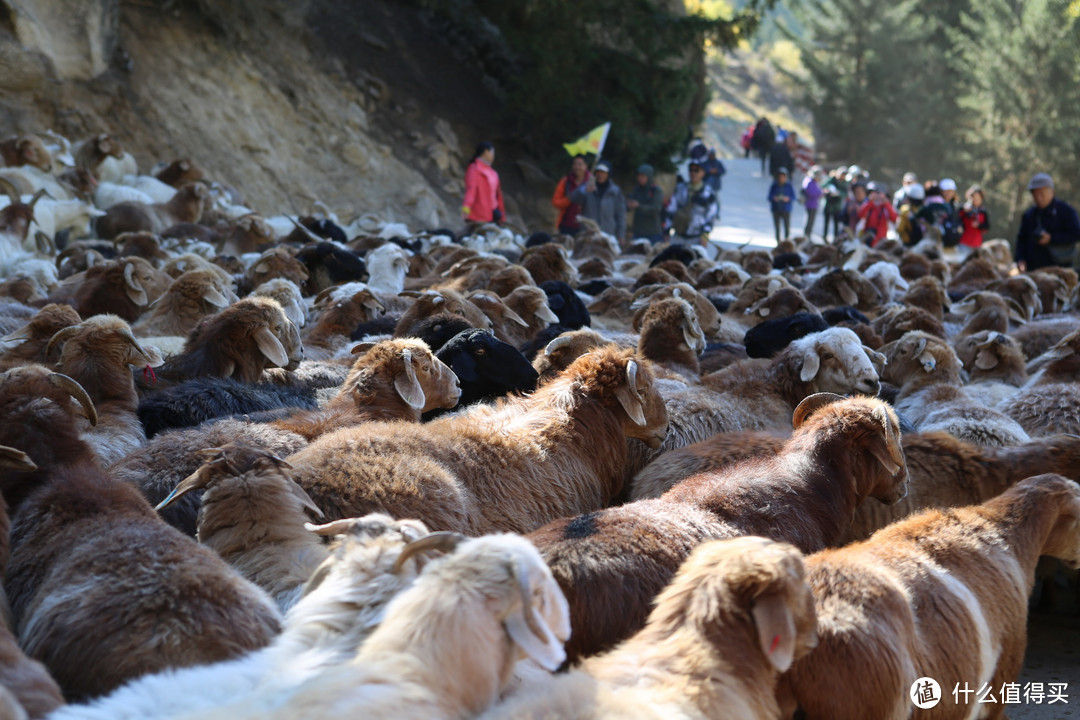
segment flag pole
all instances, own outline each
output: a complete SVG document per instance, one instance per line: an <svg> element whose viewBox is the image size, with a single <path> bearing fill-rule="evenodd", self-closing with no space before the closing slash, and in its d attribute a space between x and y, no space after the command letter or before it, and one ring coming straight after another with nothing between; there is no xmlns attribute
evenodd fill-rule
<svg viewBox="0 0 1080 720"><path fill-rule="evenodd" d="M595 168L599 164L604 146L605 146L610 129L610 122L604 124L604 130L603 135L599 142L595 159L593 164L592 171L595 172Z"/></svg>

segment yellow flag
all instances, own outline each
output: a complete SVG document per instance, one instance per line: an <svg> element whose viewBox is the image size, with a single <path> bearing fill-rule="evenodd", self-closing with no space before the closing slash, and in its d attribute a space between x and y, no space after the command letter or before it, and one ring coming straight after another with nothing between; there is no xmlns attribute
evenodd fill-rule
<svg viewBox="0 0 1080 720"><path fill-rule="evenodd" d="M607 122L595 128L588 133L572 143L564 144L564 147L571 156L591 153L599 156L601 153L610 129L611 123Z"/></svg>

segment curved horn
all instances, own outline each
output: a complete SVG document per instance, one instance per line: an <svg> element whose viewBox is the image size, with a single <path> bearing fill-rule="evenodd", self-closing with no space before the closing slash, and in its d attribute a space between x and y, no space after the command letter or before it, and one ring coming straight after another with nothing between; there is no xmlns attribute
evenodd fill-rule
<svg viewBox="0 0 1080 720"><path fill-rule="evenodd" d="M467 539L465 535L455 532L439 531L431 533L408 544L402 549L401 553L395 562L392 570L395 574L399 572L407 561L418 552L436 550L446 553L453 551L461 542Z"/></svg>
<svg viewBox="0 0 1080 720"><path fill-rule="evenodd" d="M626 368L627 372L627 384L630 392L637 401L643 405L644 405L644 401L638 390L636 381L638 369L638 364L636 360L630 360L627 364Z"/></svg>
<svg viewBox="0 0 1080 720"><path fill-rule="evenodd" d="M327 242L326 239L317 236L297 220L290 216L286 216L297 228L311 240L317 243Z"/></svg>
<svg viewBox="0 0 1080 720"><path fill-rule="evenodd" d="M73 336L79 333L82 328L81 323L63 328L54 334L47 344L44 357L48 358L57 344L65 342Z"/></svg>
<svg viewBox="0 0 1080 720"><path fill-rule="evenodd" d="M133 334L129 328L128 330L121 331L121 335L126 342L130 345L141 355L146 359L147 363L152 365L156 362L160 363L161 358L152 355L147 350L143 348Z"/></svg>
<svg viewBox="0 0 1080 720"><path fill-rule="evenodd" d="M73 379L66 375L59 373L51 373L49 376L50 383L65 390L74 398L78 401L83 408L91 425L96 427L98 420L97 413L92 401L83 387Z"/></svg>
<svg viewBox="0 0 1080 720"><path fill-rule="evenodd" d="M36 470L38 466L23 452L11 447L0 445L0 467L26 472Z"/></svg>
<svg viewBox="0 0 1080 720"><path fill-rule="evenodd" d="M55 199L48 192L45 188L41 188L35 192L28 204L32 212L34 207L39 199L43 196L47 196L51 199Z"/></svg>
<svg viewBox="0 0 1080 720"><path fill-rule="evenodd" d="M0 190L7 194L11 202L11 205L16 205L21 204L21 199L17 189L10 181L0 176Z"/></svg>
<svg viewBox="0 0 1080 720"><path fill-rule="evenodd" d="M794 411L792 422L794 429L798 429L810 415L822 407L844 399L844 397L835 393L821 392L808 396L801 401Z"/></svg>
<svg viewBox="0 0 1080 720"><path fill-rule="evenodd" d="M545 356L550 356L556 351L564 347L569 346L572 342L572 338L564 335L555 338L546 345L544 352Z"/></svg>

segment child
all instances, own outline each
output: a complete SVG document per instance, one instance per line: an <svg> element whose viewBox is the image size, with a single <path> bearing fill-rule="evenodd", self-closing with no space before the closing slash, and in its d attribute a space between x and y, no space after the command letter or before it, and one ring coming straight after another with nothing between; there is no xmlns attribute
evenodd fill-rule
<svg viewBox="0 0 1080 720"><path fill-rule="evenodd" d="M868 233L873 232L871 247L876 247L886 236L890 224L895 224L898 219L898 215L887 196L885 187L878 183L872 182L868 184L869 200L859 210L857 216L859 220L865 220L865 228Z"/></svg>
<svg viewBox="0 0 1080 720"><path fill-rule="evenodd" d="M790 215L795 191L788 179L788 172L786 168L782 167L777 169L776 178L769 188L768 197L773 218L777 244L790 235ZM781 238L780 229L782 222L784 227L784 234Z"/></svg>
<svg viewBox="0 0 1080 720"><path fill-rule="evenodd" d="M965 257L982 245L984 233L990 226L988 213L984 205L984 196L982 188L978 185L974 185L966 191L966 202L959 212L959 215L963 230L960 240L960 250L961 256Z"/></svg>

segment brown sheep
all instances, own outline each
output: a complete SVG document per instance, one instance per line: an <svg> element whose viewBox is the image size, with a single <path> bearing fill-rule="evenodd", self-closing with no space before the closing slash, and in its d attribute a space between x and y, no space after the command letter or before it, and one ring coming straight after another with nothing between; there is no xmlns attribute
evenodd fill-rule
<svg viewBox="0 0 1080 720"><path fill-rule="evenodd" d="M283 613L298 601L312 572L329 556L319 537L304 528L309 513L320 518L322 514L307 495L289 476L290 465L263 449L231 444L223 447L204 450L198 454L205 461L197 471L177 485L176 489L156 507L159 511L193 490L203 490L197 525L197 540L214 551L247 579L267 592Z"/></svg>
<svg viewBox="0 0 1080 720"><path fill-rule="evenodd" d="M204 179L204 171L188 158L182 158L173 161L154 175L155 178L171 186L179 188L188 183L196 182Z"/></svg>
<svg viewBox="0 0 1080 720"><path fill-rule="evenodd" d="M122 202L108 208L103 216L99 217L95 223L95 230L100 238L111 239L125 232L150 232L160 234L167 229L179 223L193 223L198 221L208 200L208 191L206 186L200 183L192 183L179 189L174 197L166 203L148 205L136 202Z"/></svg>
<svg viewBox="0 0 1080 720"><path fill-rule="evenodd" d="M531 285L523 285L502 296L502 301L507 308L511 310L526 323L518 328L513 324L506 326L507 342L519 348L532 340L537 334L551 325L559 322L558 318L550 308L547 294L539 288Z"/></svg>
<svg viewBox="0 0 1080 720"><path fill-rule="evenodd" d="M1080 317L1070 316L1064 316L1053 318L1040 318L1014 329L1009 333L1012 338L1018 342L1025 357L1033 361L1071 333L1080 330ZM1029 372L1036 370L1039 366L1029 367Z"/></svg>
<svg viewBox="0 0 1080 720"><path fill-rule="evenodd" d="M524 268L519 265L512 265L493 274L484 288L502 297L506 297L519 288L536 286L530 273Z"/></svg>
<svg viewBox="0 0 1080 720"><path fill-rule="evenodd" d="M1043 314L1054 314L1063 312L1070 303L1072 289L1065 278L1053 273L1038 270L1027 274L1035 283L1038 289ZM1059 268L1063 270L1068 270L1074 272L1071 268Z"/></svg>
<svg viewBox="0 0 1080 720"><path fill-rule="evenodd" d="M677 278L665 269L657 267L651 267L638 277L630 289L635 292L644 287L657 286L665 286L672 285L680 281Z"/></svg>
<svg viewBox="0 0 1080 720"><path fill-rule="evenodd" d="M1043 554L1064 560L1071 567L1080 567L1080 486L1055 474L1031 477L981 505L921 513L882 530L863 543L818 553L806 559L807 581L813 591L819 622L819 645L781 678L781 703L787 713L799 706L801 718L835 720L909 717L913 709L909 690L921 675L939 681L943 697L933 716L942 718L1003 717L1003 700L985 710L973 698L958 704L948 690L961 683L979 693L982 687L998 688L1017 679L1025 653L1028 598L1033 588L1036 560Z"/></svg>
<svg viewBox="0 0 1080 720"><path fill-rule="evenodd" d="M100 133L82 143L74 157L77 167L87 170L95 179L99 179L99 171L101 163L108 157L119 159L123 157L124 151L119 142L106 133Z"/></svg>
<svg viewBox="0 0 1080 720"><path fill-rule="evenodd" d="M872 321L871 327L874 332L880 335L883 343L888 343L898 339L908 332L915 331L922 331L945 340L946 334L943 322L924 309L916 306L892 306Z"/></svg>
<svg viewBox="0 0 1080 720"><path fill-rule="evenodd" d="M772 258L768 252L762 250L743 252L740 263L743 269L752 276L766 276L770 274L773 268Z"/></svg>
<svg viewBox="0 0 1080 720"><path fill-rule="evenodd" d="M792 287L790 282L782 276L763 276L752 278L746 282L738 292L736 299L729 307L727 313L737 318L744 314L746 310L763 298L785 287Z"/></svg>
<svg viewBox="0 0 1080 720"><path fill-rule="evenodd" d="M569 260L566 250L561 246L554 243L549 243L528 249L523 255L520 263L530 274L537 285L550 281L561 281L572 287L577 285L578 276L576 268Z"/></svg>
<svg viewBox="0 0 1080 720"><path fill-rule="evenodd" d="M274 278L284 278L293 282L299 287L303 287L309 276L307 269L301 261L295 257L295 253L291 248L280 246L266 251L251 265L246 274L251 287L257 287Z"/></svg>
<svg viewBox="0 0 1080 720"><path fill-rule="evenodd" d="M543 352L537 355L533 361L533 366L539 375L539 382L543 383L557 376L578 358L595 349L612 343L594 330L588 329L580 329L563 333L548 343Z"/></svg>
<svg viewBox="0 0 1080 720"><path fill-rule="evenodd" d="M239 577L215 555L164 524L134 487L104 475L87 445L79 440L67 393L80 393L76 383L38 366L10 370L0 377L0 443L22 450L40 466L33 472L0 471L0 490L12 516L11 556L5 583L15 619L18 641L28 655L44 663L69 699L81 699L107 693L133 677L167 668L226 660L263 646L279 631L280 617L266 595ZM93 412L83 390L81 401Z"/></svg>
<svg viewBox="0 0 1080 720"><path fill-rule="evenodd" d="M681 566L670 584L659 596L643 630L607 654L587 659L569 673L544 677L481 716L481 720L546 720L550 718L600 719L605 718L737 718L741 720L774 720L781 717L775 691L778 676L816 644L816 627L813 598L805 582L801 555L794 547L755 537L701 543Z"/></svg>
<svg viewBox="0 0 1080 720"><path fill-rule="evenodd" d="M304 334L305 349L311 359L329 359L339 349L348 343L351 335L359 325L385 313L385 307L372 290L363 283L353 282L331 288L319 294L315 299L315 309L319 311L315 321L307 327Z"/></svg>
<svg viewBox="0 0 1080 720"><path fill-rule="evenodd" d="M744 312L744 324L751 326L755 325L767 319L773 319L787 317L802 312L820 314L819 310L811 303L807 301L802 292L795 288L789 287L781 287L770 293L747 308Z"/></svg>
<svg viewBox="0 0 1080 720"><path fill-rule="evenodd" d="M1080 330L1065 337L1038 359L1039 367L1031 376L1030 380L1019 392L1003 401L999 408L1034 436L1043 436L1061 432L1068 433L1080 433L1080 388L1075 381L1080 370Z"/></svg>
<svg viewBox="0 0 1080 720"><path fill-rule="evenodd" d="M297 330L277 302L268 298L257 297L244 299L201 321L189 335L181 354L174 356L157 371L161 379L174 382L201 376L232 377L242 382L257 383L266 367L280 367L295 370L304 356L303 346Z"/></svg>
<svg viewBox="0 0 1080 720"><path fill-rule="evenodd" d="M154 268L151 263L140 257L131 257L96 264L82 273L74 275L62 282L60 287L49 296L52 302L69 302L83 318L98 314L109 314L116 315L129 322L134 322L148 307L165 293L171 281L167 274Z"/></svg>
<svg viewBox="0 0 1080 720"><path fill-rule="evenodd" d="M20 246L27 238L30 226L34 219L34 208L37 202L44 194L43 190L36 192L29 203L22 203L19 193L5 178L0 178L0 188L12 199L10 204L0 209L0 243Z"/></svg>
<svg viewBox="0 0 1080 720"><path fill-rule="evenodd" d="M0 142L0 165L9 167L32 166L48 173L52 171L52 158L41 139L34 135L25 135L8 138Z"/></svg>
<svg viewBox="0 0 1080 720"><path fill-rule="evenodd" d="M136 256L144 258L157 267L173 256L162 248L161 237L149 232L133 232L131 233L122 233L112 240L117 248L119 257L129 257Z"/></svg>
<svg viewBox="0 0 1080 720"><path fill-rule="evenodd" d="M903 305L918 307L930 313L934 318L940 322L944 320L944 309L951 307L951 302L943 283L937 278L931 275L926 275L910 283L909 289L901 299Z"/></svg>
<svg viewBox="0 0 1080 720"><path fill-rule="evenodd" d="M520 331L528 328L530 324L505 304L499 297L488 291L478 290L468 294L466 299L477 307L488 318L492 332L501 341L517 346L514 339L516 336L511 334L511 329ZM546 295L543 291L536 288L540 293Z"/></svg>
<svg viewBox="0 0 1080 720"><path fill-rule="evenodd" d="M193 270L183 274L174 280L168 289L132 327L133 331L140 336L187 336L202 319L217 312L238 300L230 285L222 282L218 273L210 270Z"/></svg>
<svg viewBox="0 0 1080 720"><path fill-rule="evenodd" d="M428 527L474 533L529 530L552 519L603 507L622 489L627 451L625 437L634 437L659 446L667 429L667 415L647 364L630 351L602 348L576 361L560 376L526 397L505 399L493 407L481 405L422 425L372 424L327 435L287 459L295 469L294 476L330 519L360 515L377 510L394 516L420 518Z"/></svg>
<svg viewBox="0 0 1080 720"><path fill-rule="evenodd" d="M462 317L474 327L485 329L491 328L492 322L478 307L456 291L445 289L440 291L428 291L421 293L411 293L407 290L404 295L416 295L416 301L400 316L394 331L394 336L399 337L414 326L422 319L438 313L448 313Z"/></svg>
<svg viewBox="0 0 1080 720"><path fill-rule="evenodd" d="M601 293L587 306L593 325L621 330L630 329L634 312L631 308L633 301L633 295L629 290L616 287L608 287Z"/></svg>
<svg viewBox="0 0 1080 720"><path fill-rule="evenodd" d="M267 245L273 243L276 239L274 231L261 215L255 214L249 214L239 218L233 223L221 247L221 252L232 255L238 255L264 251Z"/></svg>
<svg viewBox="0 0 1080 720"><path fill-rule="evenodd" d="M876 310L883 302L877 287L856 270L837 269L829 272L814 282L804 293L806 300L819 307L842 306L850 306L864 312Z"/></svg>
<svg viewBox="0 0 1080 720"><path fill-rule="evenodd" d="M986 288L1001 295L1011 306L1015 307L1025 321L1031 321L1035 316L1044 312L1038 286L1031 277L1023 276L1016 276L994 282Z"/></svg>
<svg viewBox="0 0 1080 720"><path fill-rule="evenodd" d="M844 399L823 394L809 397L797 408L793 420L796 430L779 455L688 478L659 499L640 501L551 523L529 535L545 557L570 603L573 632L566 648L569 659L596 654L630 635L644 624L651 602L698 543L708 540L755 534L790 543L807 553L835 544L846 530L855 507L868 496L895 504L906 493L907 475L896 416L886 403L868 398Z"/></svg>
<svg viewBox="0 0 1080 720"><path fill-rule="evenodd" d="M700 326L706 338L717 338L721 331L721 317L715 306L703 295L691 286L685 283L679 283L674 285L664 286L648 286L635 291L635 299L630 308L636 311L632 321L632 327L637 332L640 328L642 319L649 304L668 298L678 298L687 301L694 309L697 315Z"/></svg>
<svg viewBox="0 0 1080 720"><path fill-rule="evenodd" d="M675 297L651 302L642 317L639 340L637 348L641 356L689 380L699 381L700 369L698 357L705 350L706 342L693 307L684 300Z"/></svg>
<svg viewBox="0 0 1080 720"><path fill-rule="evenodd" d="M1002 278L992 261L973 255L964 261L948 283L948 290L957 293L961 293L965 296L983 290L991 283Z"/></svg>
<svg viewBox="0 0 1080 720"><path fill-rule="evenodd" d="M59 355L47 356L45 352L51 338L62 329L79 323L81 319L73 308L65 304L48 304L41 308L27 324L2 338L6 342L16 342L20 344L9 347L0 354L0 371L24 364L53 362Z"/></svg>
<svg viewBox="0 0 1080 720"><path fill-rule="evenodd" d="M1027 383L1028 378L1024 357L1017 342L1007 335L994 331L983 331L954 341L954 350L967 371L969 379L966 389L969 395L988 407L995 407L1004 400L1016 393L1018 389Z"/></svg>
<svg viewBox="0 0 1080 720"><path fill-rule="evenodd" d="M952 304L952 312L967 316L964 326L955 336L954 341L982 331L994 331L1005 334L1009 329L1009 321L1014 320L1021 324L1027 320L1020 315L1015 307L1006 302L1004 298L996 293L987 291L972 292L960 302Z"/></svg>

